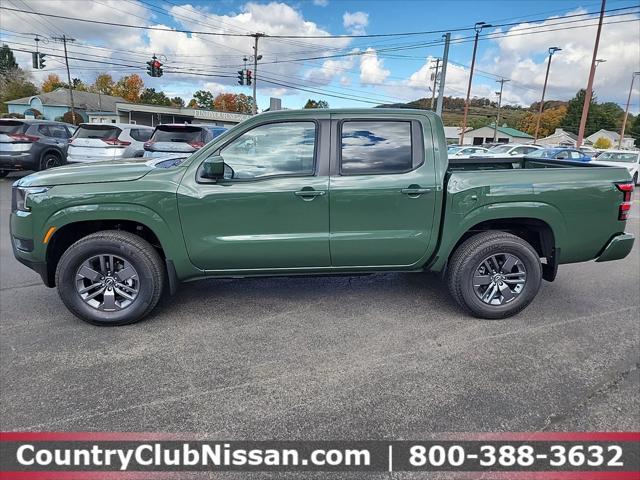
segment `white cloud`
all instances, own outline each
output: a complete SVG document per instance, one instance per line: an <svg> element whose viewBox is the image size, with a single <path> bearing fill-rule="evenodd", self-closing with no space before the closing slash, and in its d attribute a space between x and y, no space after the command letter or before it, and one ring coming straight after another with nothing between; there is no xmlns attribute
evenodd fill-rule
<svg viewBox="0 0 640 480"><path fill-rule="evenodd" d="M313 4L317 6L325 7L329 4L329 0L313 0Z"/></svg>
<svg viewBox="0 0 640 480"><path fill-rule="evenodd" d="M343 24L344 28L348 30L352 35L362 35L366 34L366 28L369 23L369 14L361 11L350 13L352 12L345 12L343 15Z"/></svg>
<svg viewBox="0 0 640 480"><path fill-rule="evenodd" d="M376 50L372 48L367 48L364 55L361 56L360 65L360 80L361 84L375 85L384 83L384 82L390 74L390 70L385 69L383 65L383 60L378 59Z"/></svg>
<svg viewBox="0 0 640 480"><path fill-rule="evenodd" d="M305 73L305 78L317 84L329 85L335 78L344 78L344 73L347 72L354 67L355 61L355 56L349 56L341 59L331 59L325 60L319 68L312 68ZM358 52L360 49L353 49L352 52Z"/></svg>
<svg viewBox="0 0 640 480"><path fill-rule="evenodd" d="M523 104L539 101L547 65L547 48L557 46L564 50L553 54L546 99L570 99L580 87L586 89L596 33L596 26L572 29L562 29L551 26L563 17L555 17L544 22L533 24L523 23L508 29L506 37L496 40L497 52L492 52L491 57L485 59L484 69L511 79L505 86L505 101L516 101ZM640 35L637 22L606 24L607 21L614 21L637 19L638 14L615 17L611 20L605 19L601 34L598 57L609 60L597 67L594 85L594 89L600 101L624 102L628 91L631 73L640 67ZM527 35L517 35L530 26L545 26L556 31ZM597 23L594 17L572 25L573 26ZM581 10L566 14L585 13Z"/></svg>

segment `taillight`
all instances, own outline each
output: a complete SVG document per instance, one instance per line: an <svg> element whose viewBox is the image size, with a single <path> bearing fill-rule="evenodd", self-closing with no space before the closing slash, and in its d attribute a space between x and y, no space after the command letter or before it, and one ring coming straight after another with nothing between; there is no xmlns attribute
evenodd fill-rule
<svg viewBox="0 0 640 480"><path fill-rule="evenodd" d="M20 142L25 142L30 143L37 142L40 138L41 137L31 135L23 134L10 134L8 136L10 137L14 140Z"/></svg>
<svg viewBox="0 0 640 480"><path fill-rule="evenodd" d="M205 145L204 142L200 141L192 141L194 142L189 142L189 146L190 145L195 148L201 148Z"/></svg>
<svg viewBox="0 0 640 480"><path fill-rule="evenodd" d="M114 146L127 146L131 144L131 142L119 140L119 139L115 137L111 137L111 138L102 139L103 142Z"/></svg>
<svg viewBox="0 0 640 480"><path fill-rule="evenodd" d="M618 219L622 221L626 221L629 217L632 203L631 201L632 193L635 186L631 183L623 183L619 184L616 184L617 188L623 193L623 201L619 207L619 215Z"/></svg>

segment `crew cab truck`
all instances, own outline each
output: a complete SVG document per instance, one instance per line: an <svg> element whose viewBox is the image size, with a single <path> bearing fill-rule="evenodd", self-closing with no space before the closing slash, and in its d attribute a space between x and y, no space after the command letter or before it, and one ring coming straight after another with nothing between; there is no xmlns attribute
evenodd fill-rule
<svg viewBox="0 0 640 480"><path fill-rule="evenodd" d="M57 286L61 299L71 312L88 322L101 325L119 325L138 321L151 312L161 296L174 293L179 283L204 278L323 274L358 274L385 271L442 273L453 297L470 314L488 320L516 315L534 299L543 280L553 281L559 264L622 259L630 252L635 238L624 231L633 187L627 169L547 159L499 158L448 160L444 131L440 118L429 112L401 109L283 111L257 115L227 131L199 151L184 158L124 161L89 165L70 165L26 176L14 183L10 233L16 258L39 273L47 287Z"/></svg>

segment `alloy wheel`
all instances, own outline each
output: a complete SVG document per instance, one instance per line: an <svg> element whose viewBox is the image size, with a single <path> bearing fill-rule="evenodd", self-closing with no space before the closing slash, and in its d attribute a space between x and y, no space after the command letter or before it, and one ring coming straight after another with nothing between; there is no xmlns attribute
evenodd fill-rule
<svg viewBox="0 0 640 480"><path fill-rule="evenodd" d="M512 302L518 297L523 290L526 283L527 277L526 269L523 263L517 256L507 253L497 253L486 258L478 265L474 272L473 283L473 288L476 295L485 304L497 306Z"/></svg>
<svg viewBox="0 0 640 480"><path fill-rule="evenodd" d="M138 295L140 287L140 280L137 272L131 263L122 257L110 254L101 254L90 257L81 264L76 273L76 291L83 301L94 309L102 311L118 311L127 308L134 302Z"/></svg>

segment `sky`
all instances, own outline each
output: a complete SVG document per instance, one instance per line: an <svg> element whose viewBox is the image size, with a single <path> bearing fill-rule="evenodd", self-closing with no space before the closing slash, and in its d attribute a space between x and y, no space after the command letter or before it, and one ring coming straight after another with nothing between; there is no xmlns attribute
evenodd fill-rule
<svg viewBox="0 0 640 480"><path fill-rule="evenodd" d="M552 57L546 100L569 100L578 89L586 87L596 33L597 15L584 15L600 10L600 1L452 0L446 1L322 0L272 1L136 0L2 0L2 6L20 11L0 10L0 40L13 48L21 67L31 70L30 51L34 50L34 34L40 34L40 51L49 53L45 71L33 70L34 79L39 82L49 73L66 74L62 54L62 44L54 38L64 34L76 40L69 44L69 56L94 61L70 60L72 76L91 83L99 72L110 72L115 78L136 72L142 76L146 86L189 100L195 90L206 89L213 93L228 92L251 94L251 87L237 85L237 70L243 67L243 58L252 56L254 39L245 35L255 33L317 38L263 38L259 39L258 107L268 108L270 97L280 97L285 108L301 108L309 98L326 100L331 107L364 107L430 97L435 59L443 56L442 31L453 32L444 94L465 97L473 48L473 25L482 21L493 26L481 30L471 96L497 99L498 79L505 78L503 103L527 105L540 99L548 58L548 47L563 48ZM637 1L609 0L597 58L607 60L599 64L593 86L599 102L612 101L624 107L633 71L640 71L640 7ZM30 11L114 23L158 28L151 30L89 23L34 15ZM165 74L160 79L147 76L145 63L155 53L164 64ZM630 110L635 114L640 110L640 82L636 81ZM355 36L423 32L415 35L359 38ZM228 34L232 36L166 31L162 29Z"/></svg>

